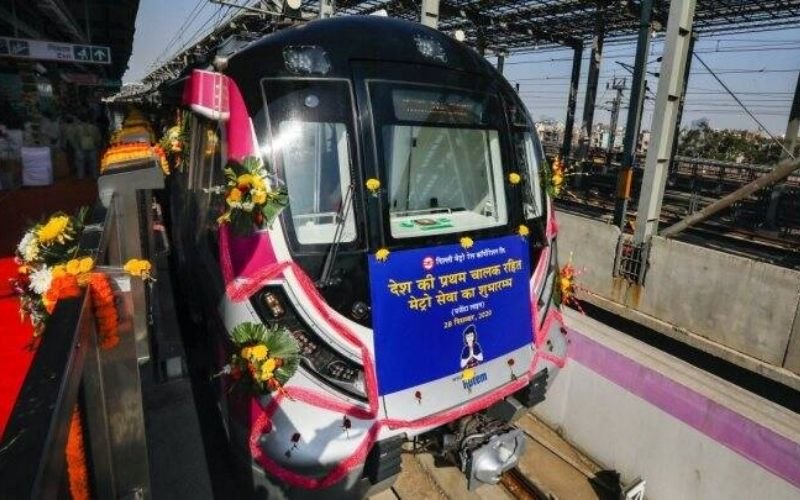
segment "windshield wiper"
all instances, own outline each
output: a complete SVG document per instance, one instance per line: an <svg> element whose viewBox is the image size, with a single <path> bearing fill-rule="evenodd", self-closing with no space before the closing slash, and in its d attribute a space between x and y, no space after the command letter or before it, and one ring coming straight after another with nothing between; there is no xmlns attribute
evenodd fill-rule
<svg viewBox="0 0 800 500"><path fill-rule="evenodd" d="M351 183L348 187L345 197L336 214L336 226L332 243L328 253L326 256L320 278L315 285L319 288L325 288L337 284L340 279L332 279L332 274L339 247L344 234L346 218L353 200L354 184Z"/></svg>

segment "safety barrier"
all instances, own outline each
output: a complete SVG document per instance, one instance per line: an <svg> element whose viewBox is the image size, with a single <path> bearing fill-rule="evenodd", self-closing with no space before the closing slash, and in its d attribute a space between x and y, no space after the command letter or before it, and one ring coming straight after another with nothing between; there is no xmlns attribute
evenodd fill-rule
<svg viewBox="0 0 800 500"><path fill-rule="evenodd" d="M96 272L105 274L113 285L118 317L117 339L108 343L99 330L90 292L84 289L79 297L59 301L37 343L36 352L0 443L0 498L48 499L86 493L93 498L151 498L139 364L148 360L149 286L123 272L123 264L130 257L150 257L152 245L142 229L150 223L149 193L141 190L163 186L163 177L155 163L146 162L133 169L100 177L100 201L94 207L80 241L80 254L95 257Z"/></svg>

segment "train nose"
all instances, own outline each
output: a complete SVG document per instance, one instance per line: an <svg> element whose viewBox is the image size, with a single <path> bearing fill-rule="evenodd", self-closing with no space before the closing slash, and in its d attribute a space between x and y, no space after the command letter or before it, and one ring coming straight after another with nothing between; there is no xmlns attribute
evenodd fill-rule
<svg viewBox="0 0 800 500"><path fill-rule="evenodd" d="M525 447L525 437L520 429L512 429L508 431L492 436L486 444L472 450L468 459L465 463L465 472L467 476L469 489L474 489L482 483L494 484L498 483L502 474L517 465Z"/></svg>

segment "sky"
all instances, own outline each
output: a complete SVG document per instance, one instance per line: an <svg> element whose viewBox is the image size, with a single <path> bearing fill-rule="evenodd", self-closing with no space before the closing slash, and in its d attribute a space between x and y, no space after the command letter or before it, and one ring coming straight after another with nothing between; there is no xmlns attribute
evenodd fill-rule
<svg viewBox="0 0 800 500"><path fill-rule="evenodd" d="M694 49L702 59L737 96L771 134L780 135L784 133L800 67L800 28L742 34L723 34L698 39ZM163 61L226 20L236 10L202 0L141 0L129 69L122 79L125 83L138 81ZM520 85L520 94L535 120L552 119L564 122L572 60L572 50L543 49L509 56L505 64L505 75L512 83ZM702 118L708 119L712 127L758 130L758 126L695 58L692 65L682 126ZM606 109L615 91L605 88L616 77L627 77L630 87L630 74L617 62L633 64L635 45L630 43L607 43L601 65L594 123L609 123L610 114ZM590 50L585 48L576 116L578 124L581 118ZM663 49L663 37L657 36L651 43L649 71L658 72L660 64L655 61ZM652 118L653 100L647 100L642 128L649 129ZM625 124L628 92L624 92L620 124ZM657 78L650 74L648 81L654 97L657 87Z"/></svg>

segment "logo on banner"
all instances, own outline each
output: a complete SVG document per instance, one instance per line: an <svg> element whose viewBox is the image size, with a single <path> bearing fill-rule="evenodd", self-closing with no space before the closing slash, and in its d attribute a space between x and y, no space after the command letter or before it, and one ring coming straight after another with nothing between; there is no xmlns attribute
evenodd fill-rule
<svg viewBox="0 0 800 500"><path fill-rule="evenodd" d="M428 256L423 259L422 264L424 270L429 271L434 267L434 261L433 257L429 256Z"/></svg>

